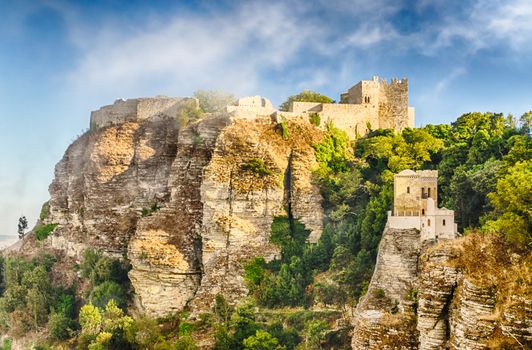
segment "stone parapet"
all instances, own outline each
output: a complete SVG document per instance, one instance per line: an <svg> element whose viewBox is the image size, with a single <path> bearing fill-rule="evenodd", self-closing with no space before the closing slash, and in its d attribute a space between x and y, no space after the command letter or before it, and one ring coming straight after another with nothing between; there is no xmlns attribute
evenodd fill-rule
<svg viewBox="0 0 532 350"><path fill-rule="evenodd" d="M90 124L91 129L120 124L130 121L137 121L156 118L177 118L180 110L186 107L195 109L199 108L198 100L194 98L174 97L159 96L152 98L139 98L123 100L124 99L118 99L111 105L104 106L95 111L91 112Z"/></svg>

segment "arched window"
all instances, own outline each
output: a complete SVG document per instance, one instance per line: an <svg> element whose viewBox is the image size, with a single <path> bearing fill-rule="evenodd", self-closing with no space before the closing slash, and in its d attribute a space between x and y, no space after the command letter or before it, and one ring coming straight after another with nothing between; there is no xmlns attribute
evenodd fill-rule
<svg viewBox="0 0 532 350"><path fill-rule="evenodd" d="M446 225L446 221L444 218L442 221L442 225L445 226Z"/></svg>
<svg viewBox="0 0 532 350"><path fill-rule="evenodd" d="M425 209L422 209L422 215L425 215Z"/></svg>
<svg viewBox="0 0 532 350"><path fill-rule="evenodd" d="M428 191L428 197L431 197L431 189L429 186Z"/></svg>
<svg viewBox="0 0 532 350"><path fill-rule="evenodd" d="M430 228L431 223L430 219L428 219L427 226L429 226Z"/></svg>

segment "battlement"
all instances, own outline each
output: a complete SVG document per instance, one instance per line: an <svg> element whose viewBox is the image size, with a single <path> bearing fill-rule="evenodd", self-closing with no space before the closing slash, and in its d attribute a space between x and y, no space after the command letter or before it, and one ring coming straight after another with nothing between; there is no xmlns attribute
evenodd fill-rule
<svg viewBox="0 0 532 350"><path fill-rule="evenodd" d="M111 105L104 106L95 111L91 112L90 124L92 128L96 128L123 123L129 121L134 121L157 118L177 118L179 110L185 107L199 108L198 99L192 98L157 96L153 98L118 99Z"/></svg>
<svg viewBox="0 0 532 350"><path fill-rule="evenodd" d="M289 112L304 114L313 113L319 113L323 120L330 120L338 127L344 130L352 138L365 135L370 129L389 128L400 131L405 128L414 127L415 109L408 106L408 79L393 79L389 82L374 75L373 80L363 80L353 86L340 96L340 104L305 102L292 102Z"/></svg>

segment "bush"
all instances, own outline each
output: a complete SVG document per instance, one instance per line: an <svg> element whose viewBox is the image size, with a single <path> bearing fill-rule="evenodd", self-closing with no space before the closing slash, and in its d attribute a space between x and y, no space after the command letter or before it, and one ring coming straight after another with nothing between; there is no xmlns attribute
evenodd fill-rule
<svg viewBox="0 0 532 350"><path fill-rule="evenodd" d="M321 117L320 117L319 113L309 113L309 119L310 123L316 126L320 126L321 121Z"/></svg>
<svg viewBox="0 0 532 350"><path fill-rule="evenodd" d="M193 338L190 335L186 335L181 337L173 344L172 349L173 350L194 350L198 349Z"/></svg>
<svg viewBox="0 0 532 350"><path fill-rule="evenodd" d="M90 295L90 302L95 306L100 308L104 308L109 302L109 301L114 300L119 307L124 307L126 303L124 289L120 285L115 282L111 281L106 281L99 285L94 288Z"/></svg>
<svg viewBox="0 0 532 350"><path fill-rule="evenodd" d="M276 129L281 132L280 133L283 139L284 140L288 140L290 137L289 129L286 121L282 121L278 123Z"/></svg>
<svg viewBox="0 0 532 350"><path fill-rule="evenodd" d="M36 239L41 241L47 238L54 230L58 225L59 224L46 224L48 225L39 224L34 230L35 235Z"/></svg>
<svg viewBox="0 0 532 350"><path fill-rule="evenodd" d="M151 205L150 208L143 208L141 212L141 216L144 217L149 216L155 212L159 211L160 209L160 205L159 207L158 203L155 203Z"/></svg>
<svg viewBox="0 0 532 350"><path fill-rule="evenodd" d="M11 350L12 346L12 340L10 339L5 338L3 341L3 343L0 347L0 350Z"/></svg>
<svg viewBox="0 0 532 350"><path fill-rule="evenodd" d="M257 176L262 177L269 176L273 175L273 171L267 168L263 160L257 158L253 158L246 163L241 166L242 170L251 172Z"/></svg>
<svg viewBox="0 0 532 350"><path fill-rule="evenodd" d="M379 288L378 288L373 291L373 296L378 299L383 299L385 296L385 291L383 289Z"/></svg>
<svg viewBox="0 0 532 350"><path fill-rule="evenodd" d="M49 318L48 323L48 329L50 336L52 340L62 340L66 339L70 337L75 324L73 320L65 314L61 313L52 313Z"/></svg>
<svg viewBox="0 0 532 350"><path fill-rule="evenodd" d="M50 206L49 201L46 201L42 206L40 213L39 218L41 222L43 221L49 216L50 212Z"/></svg>
<svg viewBox="0 0 532 350"><path fill-rule="evenodd" d="M313 91L305 90L298 94L299 95L294 95L290 96L287 100L280 105L280 111L288 111L291 103L294 102L309 102L330 103L334 103L334 100L326 96Z"/></svg>

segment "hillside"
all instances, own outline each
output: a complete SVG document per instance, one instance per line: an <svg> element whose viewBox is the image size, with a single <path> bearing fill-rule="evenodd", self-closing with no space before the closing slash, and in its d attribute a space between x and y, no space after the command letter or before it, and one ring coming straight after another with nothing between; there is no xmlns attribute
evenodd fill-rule
<svg viewBox="0 0 532 350"><path fill-rule="evenodd" d="M196 99L171 99L171 108L157 99L139 99L134 115L130 106L117 101L120 113L97 114L87 132L69 146L55 170L49 201L44 205L39 222L16 250L6 251L2 263L2 296L0 300L1 333L14 340L14 349L37 343L65 348L114 349L321 349L370 348L439 349L527 348L531 341L530 225L531 167L530 113L517 126L512 119L493 113L472 113L461 116L455 123L414 129L369 129L367 135L353 140L340 128L312 114L295 115L275 113L263 98L256 109L244 105L208 113ZM460 231L468 235L452 241L421 242L418 230L391 230L385 227L393 196L393 175L405 169L439 169L440 203L455 210ZM142 117L144 111L164 110L153 117Z"/></svg>

